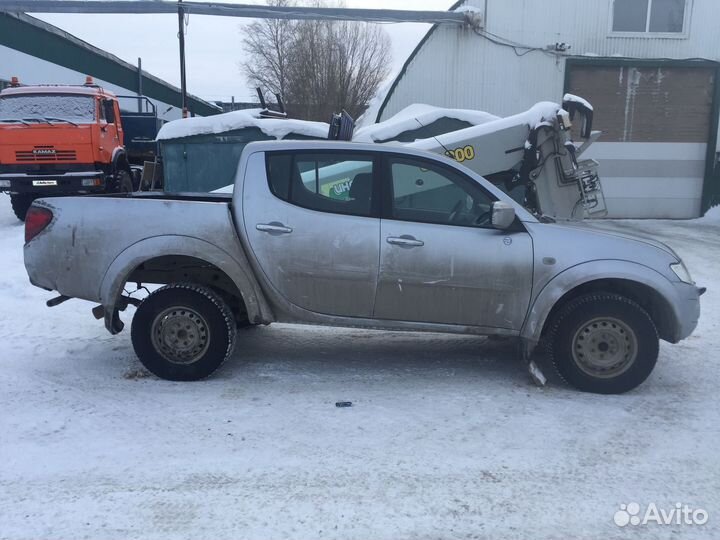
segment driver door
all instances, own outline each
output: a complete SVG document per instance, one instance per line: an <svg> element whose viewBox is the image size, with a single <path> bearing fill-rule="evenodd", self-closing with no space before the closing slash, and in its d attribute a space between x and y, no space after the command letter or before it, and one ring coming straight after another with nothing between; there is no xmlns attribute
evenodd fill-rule
<svg viewBox="0 0 720 540"><path fill-rule="evenodd" d="M418 158L390 157L385 168L385 206L381 223L380 269L374 316L381 319L491 327L520 330L527 310L531 294L533 255L531 238L520 225L503 232L490 226L491 204L496 199L475 181L452 168Z"/></svg>

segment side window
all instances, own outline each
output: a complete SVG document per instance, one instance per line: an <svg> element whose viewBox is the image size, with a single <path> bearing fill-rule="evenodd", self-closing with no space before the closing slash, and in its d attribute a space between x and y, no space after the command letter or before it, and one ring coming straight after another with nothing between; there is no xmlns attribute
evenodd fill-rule
<svg viewBox="0 0 720 540"><path fill-rule="evenodd" d="M100 100L101 101L97 101L97 105L99 110L99 120L104 121L106 121L105 112L104 102Z"/></svg>
<svg viewBox="0 0 720 540"><path fill-rule="evenodd" d="M490 225L493 198L478 185L471 180L454 171L423 162L398 158L391 160L390 167L392 178L392 217L399 220L452 225L481 227Z"/></svg>
<svg viewBox="0 0 720 540"><path fill-rule="evenodd" d="M111 100L103 100L102 103L105 118L108 123L115 123L115 117L114 102Z"/></svg>
<svg viewBox="0 0 720 540"><path fill-rule="evenodd" d="M364 154L340 153L270 153L267 158L267 168L271 191L278 197L298 206L324 212L365 216L370 216L372 211L373 175L374 165L372 156Z"/></svg>

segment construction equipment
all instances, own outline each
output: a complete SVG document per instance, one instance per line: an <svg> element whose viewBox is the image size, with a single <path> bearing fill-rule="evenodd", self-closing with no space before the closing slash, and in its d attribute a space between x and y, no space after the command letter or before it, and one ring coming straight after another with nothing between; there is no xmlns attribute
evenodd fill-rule
<svg viewBox="0 0 720 540"><path fill-rule="evenodd" d="M17 217L22 220L33 200L41 196L118 192L130 192L138 189L143 163L154 159L156 152L155 138L161 123L153 103L145 96L117 96L95 84L91 77L87 77L84 85L43 85L23 86L14 76L10 86L0 93L0 191L9 192L13 209ZM129 107L121 107L120 99L129 100Z"/></svg>
<svg viewBox="0 0 720 540"><path fill-rule="evenodd" d="M404 134L420 127L425 130L424 138L410 142L408 146L444 154L485 177L511 195L519 202L538 215L558 219L581 219L585 217L603 217L607 212L597 161L578 159L602 133L592 130L593 112L592 104L579 97L566 93L562 106L549 102L538 103L525 113L503 118L487 115L478 117L479 112L435 108L415 105L386 121L363 129L354 140L373 141L395 144L407 139ZM434 133L431 129L443 116L477 125L449 132ZM573 142L573 121L577 116L580 120L578 128L574 130L583 141L579 146Z"/></svg>

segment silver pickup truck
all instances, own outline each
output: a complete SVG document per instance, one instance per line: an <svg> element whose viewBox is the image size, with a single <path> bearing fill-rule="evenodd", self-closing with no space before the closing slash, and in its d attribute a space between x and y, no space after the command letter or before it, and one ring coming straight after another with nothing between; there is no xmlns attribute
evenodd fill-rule
<svg viewBox="0 0 720 540"><path fill-rule="evenodd" d="M539 220L481 177L448 158L418 150L351 143L276 141L248 144L241 158L232 192L225 194L145 194L36 200L26 217L25 265L32 285L61 293L47 304L51 306L73 297L99 303L93 310L113 335L124 328L119 313L130 304L138 306L131 326L132 343L141 361L154 375L171 380L197 380L211 375L234 350L238 327L279 322L350 327L519 337L526 360L539 343L545 343L552 362L563 379L581 390L602 393L622 393L642 383L655 367L660 339L675 343L692 334L699 317L699 290L674 250L658 242ZM161 284L141 302L124 292L134 284Z"/></svg>

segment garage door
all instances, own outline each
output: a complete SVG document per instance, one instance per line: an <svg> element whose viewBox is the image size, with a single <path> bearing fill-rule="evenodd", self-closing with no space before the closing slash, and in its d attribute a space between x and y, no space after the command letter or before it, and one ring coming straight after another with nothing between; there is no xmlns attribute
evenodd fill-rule
<svg viewBox="0 0 720 540"><path fill-rule="evenodd" d="M710 129L715 68L664 66L618 66L568 65L568 91L589 99L595 108L594 128L604 132L600 140L588 150L587 157L598 159L610 217L665 218L687 218L699 216L705 169L706 153Z"/></svg>

